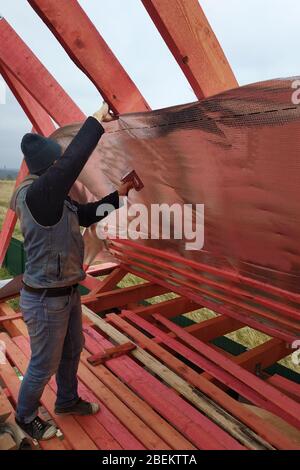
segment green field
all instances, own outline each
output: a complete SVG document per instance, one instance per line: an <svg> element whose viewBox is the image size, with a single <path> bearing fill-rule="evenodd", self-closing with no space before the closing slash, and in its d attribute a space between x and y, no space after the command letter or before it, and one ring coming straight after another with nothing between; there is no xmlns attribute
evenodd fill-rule
<svg viewBox="0 0 300 470"><path fill-rule="evenodd" d="M2 227L3 222L8 206L9 206L9 202L14 190L15 182L16 181L6 180L0 180L0 230ZM22 240L22 234L21 234L19 222L18 222L15 229L13 236L18 239Z"/></svg>
<svg viewBox="0 0 300 470"><path fill-rule="evenodd" d="M233 333L226 335L229 338L237 342L250 349L263 343L269 339L267 336L250 328L246 327ZM15 182L14 181L0 180L0 228L2 227L3 219L4 219L11 195L12 195ZM207 309L203 308L187 314L185 316L196 322L199 322L214 317L214 313ZM132 275L128 275L119 283L119 287L126 287L134 285L143 281ZM148 299L149 302L154 303L176 297L175 294L166 294L168 295L159 296L152 299ZM280 362L280 363L300 373L300 368L293 365L289 357ZM22 235L20 231L19 222L16 226L14 233L14 237L22 240ZM0 279L4 279L9 277L9 273L4 269L0 269ZM11 304L14 308L18 308L18 302L13 300Z"/></svg>

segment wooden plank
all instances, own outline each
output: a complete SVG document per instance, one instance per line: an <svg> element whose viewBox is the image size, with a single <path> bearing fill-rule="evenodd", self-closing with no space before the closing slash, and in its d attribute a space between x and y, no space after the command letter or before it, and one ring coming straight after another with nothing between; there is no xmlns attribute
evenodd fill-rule
<svg viewBox="0 0 300 470"><path fill-rule="evenodd" d="M171 448L160 438L139 418L126 406L106 387L103 384L83 363L80 363L78 373L80 379L84 384L92 389L94 394L103 402L134 435L144 444L147 449L154 450L154 449L161 450L168 450Z"/></svg>
<svg viewBox="0 0 300 470"><path fill-rule="evenodd" d="M105 350L92 355L88 357L87 358L87 362L93 366L96 366L105 363L107 360L127 354L131 351L135 349L136 346L133 343L129 342L126 344L119 345L117 346L113 346Z"/></svg>
<svg viewBox="0 0 300 470"><path fill-rule="evenodd" d="M184 328L185 331L199 339L205 342L209 342L213 339L220 337L237 330L245 326L239 322L232 318L220 315L213 318L206 320L201 321L185 327ZM171 318L174 316L169 314L165 315L160 308L160 304L156 304L151 307L157 307L151 309L151 315L158 313L162 315L165 318ZM150 323L151 317L141 315L142 318L146 318ZM169 337L177 337L174 333L168 332ZM135 313L139 313L139 311L134 309L133 312ZM152 318L152 322L156 320Z"/></svg>
<svg viewBox="0 0 300 470"><path fill-rule="evenodd" d="M262 344L247 351L237 356L233 356L229 355L232 361L246 369L257 374L278 361L283 358L290 354L292 350L283 342L277 339L272 339ZM213 380L213 377L206 373L202 375L208 380Z"/></svg>
<svg viewBox="0 0 300 470"><path fill-rule="evenodd" d="M136 302L159 295L166 293L168 289L153 283L147 283L143 284L126 288L118 289L98 294L95 296L90 296L90 294L82 297L82 303L89 307L91 309L97 312L101 312L101 311L116 307L122 307L132 302Z"/></svg>
<svg viewBox="0 0 300 470"><path fill-rule="evenodd" d="M246 435L244 425L242 425L232 416L226 413L225 409L221 409L218 405L210 400L204 395L196 390L180 377L187 374L183 371L187 371L189 376L189 382L191 375L194 379L194 384L205 393L210 392L211 398L213 399L222 397L222 401L225 406L241 412L240 406L227 395L212 384L204 380L195 372L190 369L158 345L151 341L152 348L156 356L162 358L165 364L163 364L141 348L139 347L131 354L164 380L168 384L191 402L195 406L211 418L214 422L207 420L206 425L208 430L211 429L214 437L221 436L222 442L225 443L229 437L223 430L224 429L241 442L246 443L250 448L259 446L258 441L263 441L257 436L253 436L256 441L254 445L249 436L252 430L248 429ZM101 330L107 334L115 341L120 344L128 341L128 338L88 309L83 305L83 313L95 323ZM112 313L109 317L118 323L120 321L122 325L126 322ZM139 332L133 328L130 328L130 336L135 337ZM148 340L150 341L146 336L141 334L143 344L147 344ZM179 375L171 370L166 368L166 364L176 371ZM229 448L234 447L234 441L231 440ZM252 424L257 425L257 420L254 419ZM244 413L239 413L246 419ZM290 444L285 442L285 446ZM235 446L239 445L236 441ZM218 426L214 425L216 422Z"/></svg>
<svg viewBox="0 0 300 470"><path fill-rule="evenodd" d="M47 384L40 402L47 410L64 434L72 448L76 450L96 450L97 447L72 416L65 416L55 415L54 410L55 402L56 398L55 394ZM25 374L27 367L28 361L26 357L19 347L10 339L8 335L4 333L0 333L0 339L6 342L7 354L23 375Z"/></svg>
<svg viewBox="0 0 300 470"><path fill-rule="evenodd" d="M190 325L183 329L194 336L206 342L237 330L245 326L234 319L220 314L219 316ZM142 318L146 319L150 322L153 321L152 315L156 313L160 314L165 318L173 318L178 315L199 309L199 306L192 301L184 297L179 297L177 298L154 304L145 307L143 306L137 308L131 309L135 314ZM169 332L169 337L175 337L174 333Z"/></svg>
<svg viewBox="0 0 300 470"><path fill-rule="evenodd" d="M84 360L79 366L78 376L86 386L93 390L94 395L104 403L131 431L148 449L161 449L169 449L165 442L157 437L148 427L148 423L146 419L141 420L124 405L98 378L96 370L101 368L91 366L91 370L89 370L87 359L88 354L84 352L83 356ZM27 340L23 337L13 339L21 346L23 351L24 349L29 355L29 345ZM53 379L50 383L51 388L56 392L56 387ZM118 381L118 386L122 387L122 383ZM75 418L78 420L81 418L77 417Z"/></svg>
<svg viewBox="0 0 300 470"><path fill-rule="evenodd" d="M203 321L187 327L185 329L188 333L205 342L209 342L213 339L220 337L237 330L245 326L238 321L230 317L221 315L214 318Z"/></svg>
<svg viewBox="0 0 300 470"><path fill-rule="evenodd" d="M95 85L103 97L109 104L112 110L118 114L150 110L149 106L139 91L86 14L77 1L71 1L65 0L53 3L51 0L29 0L30 4L55 36L71 58L80 69ZM75 31L73 26L76 25Z"/></svg>
<svg viewBox="0 0 300 470"><path fill-rule="evenodd" d="M229 89L238 87L238 85L231 68L219 43L200 5L198 0L157 0L141 0L161 35L165 41L192 87L198 99L211 96Z"/></svg>
<svg viewBox="0 0 300 470"><path fill-rule="evenodd" d="M159 436L173 449L183 450L191 450L196 448L190 443L175 430L142 400L138 396L131 392L129 388L124 384L103 366L92 367L87 360L88 354L85 350L82 355L82 361L100 380L138 416ZM87 343L90 339L86 337Z"/></svg>
<svg viewBox="0 0 300 470"><path fill-rule="evenodd" d="M231 374L221 367L221 359L219 364L212 360L209 354L201 354L201 350L196 352L189 347L170 337L154 325L138 317L133 312L129 312L124 312L124 317L128 318L136 326L151 334L156 338L160 339L164 346L166 346L176 353L180 354L183 358L188 359L191 363L204 370L229 388L234 390L251 402L272 411L278 411L276 406L272 405L264 395L254 390L241 380L240 380L238 375ZM149 340L145 344L146 349L149 342ZM155 319L161 316L155 315ZM183 328L177 327L181 331ZM214 349L210 347L210 350L214 351ZM164 322L168 322L165 318ZM215 352L219 355L218 351Z"/></svg>
<svg viewBox="0 0 300 470"><path fill-rule="evenodd" d="M0 376L2 380L5 384L10 393L10 396L16 406L18 398L19 389L21 383L14 370L9 362L4 364L0 364ZM41 441L39 444L43 450L62 450L71 449L70 444L64 439L62 440L55 437L48 441ZM14 411L11 406L11 411Z"/></svg>
<svg viewBox="0 0 300 470"><path fill-rule="evenodd" d="M215 441L214 446L209 448L219 449L226 449L224 448L231 449L241 449L242 447L235 441L229 438L229 436L224 433L223 440L225 441L222 447L220 443L220 441L218 445ZM204 417L202 421L206 421L206 433L210 433L213 427L215 432L220 431L217 427L212 424L214 423L212 423ZM205 443L205 440L204 435L203 437L204 445L207 446L207 439ZM93 390L95 390L95 386L93 385L92 384ZM228 447L225 447L227 442ZM229 446L228 442L231 442ZM215 438L216 440L216 436L215 434ZM195 397L196 399L196 394Z"/></svg>
<svg viewBox="0 0 300 470"><path fill-rule="evenodd" d="M200 449L217 449L221 444L212 436L207 431L202 419L202 415L184 400L172 389L161 382L130 358L125 356L124 357L108 361L106 367L108 368L139 396L143 399L185 437ZM91 352L99 351L99 347L106 347L113 343L104 338L96 331L90 327L85 327L84 330L86 334L86 347ZM114 393L119 393L117 389ZM172 444L176 444L175 440Z"/></svg>
<svg viewBox="0 0 300 470"><path fill-rule="evenodd" d="M96 415L90 416L73 416L73 417L87 434L93 441L99 449L104 450L119 450L122 448L111 435L107 431L102 425L101 421L100 412ZM14 343L18 345L29 360L30 357L30 347L28 339L22 336L14 337ZM56 382L54 377L52 377L49 382L49 385L56 394L57 390ZM99 402L95 396L90 392L90 397L93 402L97 403Z"/></svg>
<svg viewBox="0 0 300 470"><path fill-rule="evenodd" d="M15 319L17 320L12 320L9 322L3 322L3 326L8 333L12 336L17 336L21 335L28 336L28 333L26 325L22 319ZM0 306L0 318L4 318L6 317L13 316L15 313L11 306L10 306L6 303L1 303Z"/></svg>
<svg viewBox="0 0 300 470"><path fill-rule="evenodd" d="M287 379L284 377L277 374L275 374L275 375L268 378L267 382L271 384L292 398L299 403L300 403L300 386L299 384Z"/></svg>
<svg viewBox="0 0 300 470"><path fill-rule="evenodd" d="M253 413L245 412L241 405L213 384L201 378L201 376L193 371L162 348L157 345L151 341L150 350L156 355L163 357L164 363L185 377L187 373L190 381L192 380L195 385L216 404L219 404L223 409L221 413L226 417L226 410L233 415L228 417L229 421L234 415L236 418L236 424L238 431L242 425L237 421L240 420L260 435L265 441L270 443L279 449L295 449L294 444L287 440L278 430L267 425L262 421L258 420ZM84 306L83 313L97 325L100 329L111 337L115 341L120 344L127 341L127 337L119 331L104 321ZM169 378L164 375L164 371L160 369L162 365L145 351L139 349L133 352L133 356L146 365L150 360L154 365L154 372L162 376L163 380L168 383ZM182 391L176 381L170 385L175 389ZM149 339L142 335L142 339L146 342ZM176 378L181 378L174 374Z"/></svg>
<svg viewBox="0 0 300 470"><path fill-rule="evenodd" d="M300 407L298 403L286 396L270 385L236 364L225 356L208 345L193 337L189 334L185 332L179 327L173 323L159 315L154 315L155 319L167 327L177 335L177 337L206 357L209 357L211 361L218 365L221 365L224 370L235 376L240 378L244 383L249 385L253 390L260 394L264 394L267 398L269 403L273 405L272 408L277 410L276 414L277 414L295 427L300 428Z"/></svg>
<svg viewBox="0 0 300 470"><path fill-rule="evenodd" d="M103 450L145 450L145 447L132 435L128 429L124 427L120 421L104 406L91 390L86 387L82 382L79 381L78 390L81 397L86 400L95 403L99 403L101 407L101 411L94 417L97 422L97 427L88 419L90 417L76 417L74 418L81 421L86 421L86 426L91 427L91 430L95 435L93 439L99 448Z"/></svg>
<svg viewBox="0 0 300 470"><path fill-rule="evenodd" d="M161 302L157 304L153 304L146 306L140 306L136 308L132 309L136 314L151 321L152 313L160 313L167 318L171 318L181 314L195 310L200 307L192 301L184 297L179 297L177 298Z"/></svg>
<svg viewBox="0 0 300 470"><path fill-rule="evenodd" d="M261 371L267 368L291 353L291 350L286 343L275 338L274 338L260 345L233 358L233 361L240 365L246 369L255 372L258 365Z"/></svg>
<svg viewBox="0 0 300 470"><path fill-rule="evenodd" d="M18 315L17 313L13 315L9 315L4 317L0 317L0 324L7 321L10 321L23 318L22 316L23 315L19 313Z"/></svg>
<svg viewBox="0 0 300 470"><path fill-rule="evenodd" d="M131 432L119 419L114 413L110 411L100 399L86 386L79 380L79 392L82 397L86 399L91 399L93 395L96 399L96 403L98 401L101 406L101 412L97 418L109 433L111 433L113 437L119 444L123 449L128 450L146 450L146 448L137 437L134 436Z"/></svg>
<svg viewBox="0 0 300 470"><path fill-rule="evenodd" d="M281 429L284 434L285 434L287 438L296 443L299 448L300 446L300 431L293 427L277 416L272 414L265 410L248 404L243 405L252 411L266 421Z"/></svg>

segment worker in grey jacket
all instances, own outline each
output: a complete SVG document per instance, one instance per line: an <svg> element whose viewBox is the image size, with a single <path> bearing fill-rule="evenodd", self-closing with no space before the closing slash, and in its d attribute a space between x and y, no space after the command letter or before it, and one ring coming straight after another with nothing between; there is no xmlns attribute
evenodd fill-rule
<svg viewBox="0 0 300 470"><path fill-rule="evenodd" d="M54 413L62 415L76 414L87 415L99 413L99 404L86 402L78 394L77 370L84 341L82 329L82 315L78 283L84 279L83 260L84 249L80 226L87 227L103 218L96 215L100 204L110 205L111 210L119 208L119 197L127 194L132 184L124 184L116 191L99 201L82 205L70 199L68 193L73 185L104 132L101 121L110 119L108 107L105 103L100 111L87 119L78 133L63 154L57 142L36 134L27 134L23 137L21 146L30 174L15 192L11 204L20 219L26 257L26 263L20 299L20 307L29 332L31 349L31 359L20 389L16 415L16 422L30 437L38 440L49 439L56 434L57 428L38 417L39 401L45 387L52 375L56 374L57 394Z"/></svg>

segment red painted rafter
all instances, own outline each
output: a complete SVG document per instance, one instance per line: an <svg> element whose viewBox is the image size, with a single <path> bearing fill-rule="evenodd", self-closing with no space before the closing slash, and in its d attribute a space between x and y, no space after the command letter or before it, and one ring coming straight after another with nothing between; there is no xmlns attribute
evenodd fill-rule
<svg viewBox="0 0 300 470"><path fill-rule="evenodd" d="M189 268L193 268L197 271L202 272L207 272L213 276L219 277L223 277L226 282L230 282L237 283L241 285L267 292L268 294L283 298L283 299L291 302L300 303L300 295L296 293L285 290L276 286L271 285L258 280L247 277L238 273L224 270L207 264L201 263L188 259L182 257L182 256L153 248L148 246L136 245L132 240L118 239L116 240L111 240L111 245L115 248L115 244L127 246L133 248L138 248L138 251L147 254L152 257L167 260L173 263L184 264Z"/></svg>
<svg viewBox="0 0 300 470"><path fill-rule="evenodd" d="M132 241L120 240L110 242L110 251L121 263L120 267L126 269L133 274L140 276L149 281L160 285L218 313L231 317L240 322L271 336L279 338L291 344L299 334L299 314L297 310L284 303L282 299L292 299L299 304L299 295L278 288L243 276L237 276L225 271L171 254L164 251L140 245ZM216 290L211 288L210 279L204 280L202 275L195 274L189 282L190 267L193 267L196 273L214 273L221 279ZM220 293L218 289L227 290L228 287L226 281L229 277L237 283L238 291L231 285L227 293ZM277 299L267 299L267 303L273 308L265 309L265 300L270 292L281 297ZM249 293L245 286L256 286L262 292L256 295ZM208 288L202 285L203 280L210 287ZM178 264L182 266L181 270L177 269ZM180 271L180 276L174 275ZM165 269L168 263L170 268ZM134 247L134 252L129 250ZM197 277L198 281L194 282Z"/></svg>
<svg viewBox="0 0 300 470"><path fill-rule="evenodd" d="M50 73L43 65L30 49L4 18L0 22L0 60L5 67L23 86L30 94L53 119L60 126L85 120L85 115L73 101Z"/></svg>
<svg viewBox="0 0 300 470"><path fill-rule="evenodd" d="M27 0L62 45L71 58L76 64L90 79L110 106L112 110L118 114L124 113L135 112L149 111L150 108L134 83L108 46L86 14L77 1L73 0L61 0L57 3L50 0Z"/></svg>
<svg viewBox="0 0 300 470"><path fill-rule="evenodd" d="M203 11L197 0L154 0L141 0L160 33L178 63L193 89L198 99L211 96L232 88L236 88L238 84L231 68L219 43Z"/></svg>
<svg viewBox="0 0 300 470"><path fill-rule="evenodd" d="M233 381L239 380L247 387L262 397L263 400L267 400L267 405L266 409L270 408L272 412L281 416L297 428L300 428L300 407L298 403L283 394L275 388L249 372L221 353L213 348L209 345L194 337L172 322L158 314L153 315L156 321L163 325L175 334L185 345L197 351L203 358L203 363L208 360L215 364L217 368L220 367L220 375L224 376L228 373L232 375ZM146 322L128 311L128 316L130 319L134 318L137 324L145 326ZM161 333L158 327L149 325L153 334L153 329L169 341L170 341L165 333ZM214 375L215 371L211 373Z"/></svg>
<svg viewBox="0 0 300 470"><path fill-rule="evenodd" d="M15 77L4 64L0 61L0 73L3 77L7 84L35 129L39 133L48 136L55 130L55 128L48 114L37 102L32 96Z"/></svg>

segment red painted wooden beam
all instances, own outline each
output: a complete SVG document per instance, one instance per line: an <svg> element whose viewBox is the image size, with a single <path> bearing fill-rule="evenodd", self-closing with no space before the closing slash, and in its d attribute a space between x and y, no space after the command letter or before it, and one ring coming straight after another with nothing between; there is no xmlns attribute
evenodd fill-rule
<svg viewBox="0 0 300 470"><path fill-rule="evenodd" d="M27 0L62 45L70 57L83 72L87 75L97 88L115 113L119 114L123 113L148 111L150 108L136 86L117 59L77 1L75 0L62 0L54 2L51 0Z"/></svg>
<svg viewBox="0 0 300 470"><path fill-rule="evenodd" d="M35 129L39 133L48 136L56 129L48 114L24 87L15 77L4 64L0 61L0 74L2 75L8 86L12 92Z"/></svg>
<svg viewBox="0 0 300 470"><path fill-rule="evenodd" d="M86 117L55 79L18 35L4 18L0 22L0 60L5 67L22 85L30 94L53 119L58 124L61 126L76 122L83 121Z"/></svg>
<svg viewBox="0 0 300 470"><path fill-rule="evenodd" d="M176 334L176 337L189 347L193 349L204 358L209 360L221 369L221 373L225 378L226 373L231 374L234 380L239 380L245 384L245 386L251 389L268 401L267 409L269 409L280 416L298 429L300 429L300 407L298 403L286 396L276 389L236 363L211 346L192 336L169 320L164 318L159 313L152 316L162 325L163 325L171 331ZM141 319L131 312L127 312L130 319L135 321L140 327L143 322L143 328L147 322ZM165 333L160 333L159 328L150 325L152 335L154 328L161 335L168 339ZM213 371L211 375L215 375ZM272 408L274 405L274 411Z"/></svg>
<svg viewBox="0 0 300 470"><path fill-rule="evenodd" d="M202 9L198 0L147 0L142 0L142 2L185 75L193 89L198 99L211 96L232 88L236 88L238 84L231 68L219 43Z"/></svg>

